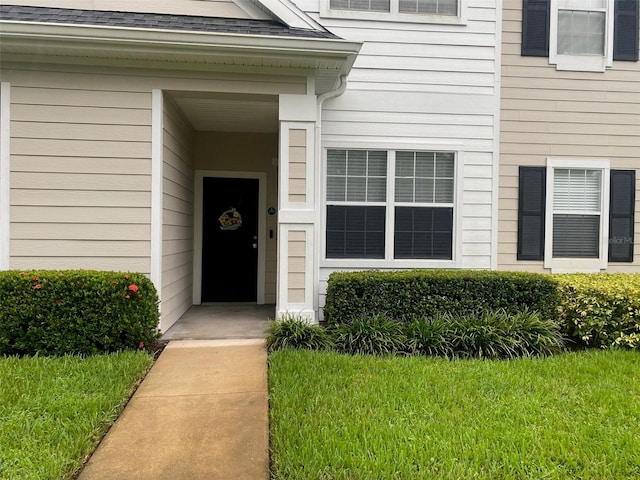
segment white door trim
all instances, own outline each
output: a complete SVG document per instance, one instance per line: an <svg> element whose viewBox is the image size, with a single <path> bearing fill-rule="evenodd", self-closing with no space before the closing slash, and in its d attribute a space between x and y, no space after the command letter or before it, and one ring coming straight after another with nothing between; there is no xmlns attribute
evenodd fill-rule
<svg viewBox="0 0 640 480"><path fill-rule="evenodd" d="M266 244L266 198L267 172L242 172L207 170L196 170L194 178L194 244L193 267L193 304L199 306L202 302L202 254L203 250L202 239L203 225L202 221L203 209L203 179L207 177L240 178L257 179L259 183L258 230L257 300L257 304L265 304Z"/></svg>

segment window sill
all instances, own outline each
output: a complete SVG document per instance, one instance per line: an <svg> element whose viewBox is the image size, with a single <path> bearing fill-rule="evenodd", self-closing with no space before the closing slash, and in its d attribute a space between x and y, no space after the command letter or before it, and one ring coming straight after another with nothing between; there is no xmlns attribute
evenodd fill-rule
<svg viewBox="0 0 640 480"><path fill-rule="evenodd" d="M323 259L320 264L321 268L352 269L413 269L417 268L434 269L460 268L458 264L453 260L449 260L405 259L392 260L380 259Z"/></svg>
<svg viewBox="0 0 640 480"><path fill-rule="evenodd" d="M604 72L613 65L610 58L602 56L572 55L556 55L554 56L550 56L549 63L551 64L555 64L558 71L570 71L593 72Z"/></svg>
<svg viewBox="0 0 640 480"><path fill-rule="evenodd" d="M596 273L607 269L607 262L600 258L591 258L587 259L573 258L551 258L546 260L545 258L544 267L550 269L552 273Z"/></svg>

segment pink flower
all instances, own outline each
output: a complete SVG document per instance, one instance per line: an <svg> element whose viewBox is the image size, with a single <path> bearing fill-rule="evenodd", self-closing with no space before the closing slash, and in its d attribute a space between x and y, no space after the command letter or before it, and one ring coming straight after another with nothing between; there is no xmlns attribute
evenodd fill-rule
<svg viewBox="0 0 640 480"><path fill-rule="evenodd" d="M139 348L142 349L143 349L145 345L144 342L140 341L139 344Z"/></svg>
<svg viewBox="0 0 640 480"><path fill-rule="evenodd" d="M38 277L34 277L36 276L32 277L31 281L34 282L38 282Z"/></svg>
<svg viewBox="0 0 640 480"><path fill-rule="evenodd" d="M137 293L139 289L137 285L135 284L131 284L130 286L129 284L128 290L135 294Z"/></svg>
<svg viewBox="0 0 640 480"><path fill-rule="evenodd" d="M43 287L39 284L36 284L33 288L36 290L39 290Z"/></svg>
<svg viewBox="0 0 640 480"><path fill-rule="evenodd" d="M130 299L130 295L127 294L127 296L126 294L124 298L126 299Z"/></svg>

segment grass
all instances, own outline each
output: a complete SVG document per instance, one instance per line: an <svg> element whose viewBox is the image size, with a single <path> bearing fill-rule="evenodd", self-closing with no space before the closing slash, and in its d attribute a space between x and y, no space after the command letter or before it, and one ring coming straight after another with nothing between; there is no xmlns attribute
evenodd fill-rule
<svg viewBox="0 0 640 480"><path fill-rule="evenodd" d="M126 352L117 354L92 356L84 358L76 356L56 357L0 357L0 478L37 480L42 479L53 480L70 478L81 466L84 459L90 454L123 407L137 384L151 366L152 356L141 352Z"/></svg>
<svg viewBox="0 0 640 480"><path fill-rule="evenodd" d="M345 356L330 352L283 350L270 355L269 366L272 479L353 479L621 479L640 478L640 351L592 351L568 353L546 358L525 358L508 361L449 361L437 358Z"/></svg>

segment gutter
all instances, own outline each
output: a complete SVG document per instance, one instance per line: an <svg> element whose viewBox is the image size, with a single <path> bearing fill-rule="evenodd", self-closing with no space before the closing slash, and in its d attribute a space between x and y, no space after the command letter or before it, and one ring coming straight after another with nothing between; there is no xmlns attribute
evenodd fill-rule
<svg viewBox="0 0 640 480"><path fill-rule="evenodd" d="M322 175L321 160L322 156L321 135L322 108L325 101L340 96L346 91L347 85L347 74L342 74L339 78L339 83L336 88L318 96L317 101L316 121L315 130L315 158L316 158L314 175L316 179L323 179ZM320 248L314 248L314 278L313 307L318 316L316 320L320 320L319 294L320 272ZM321 239L322 231L318 228L321 224L322 218L322 193L324 189L321 183L319 188L315 189L316 194L315 203L318 207L316 209L316 228L315 237L316 245L322 245Z"/></svg>

